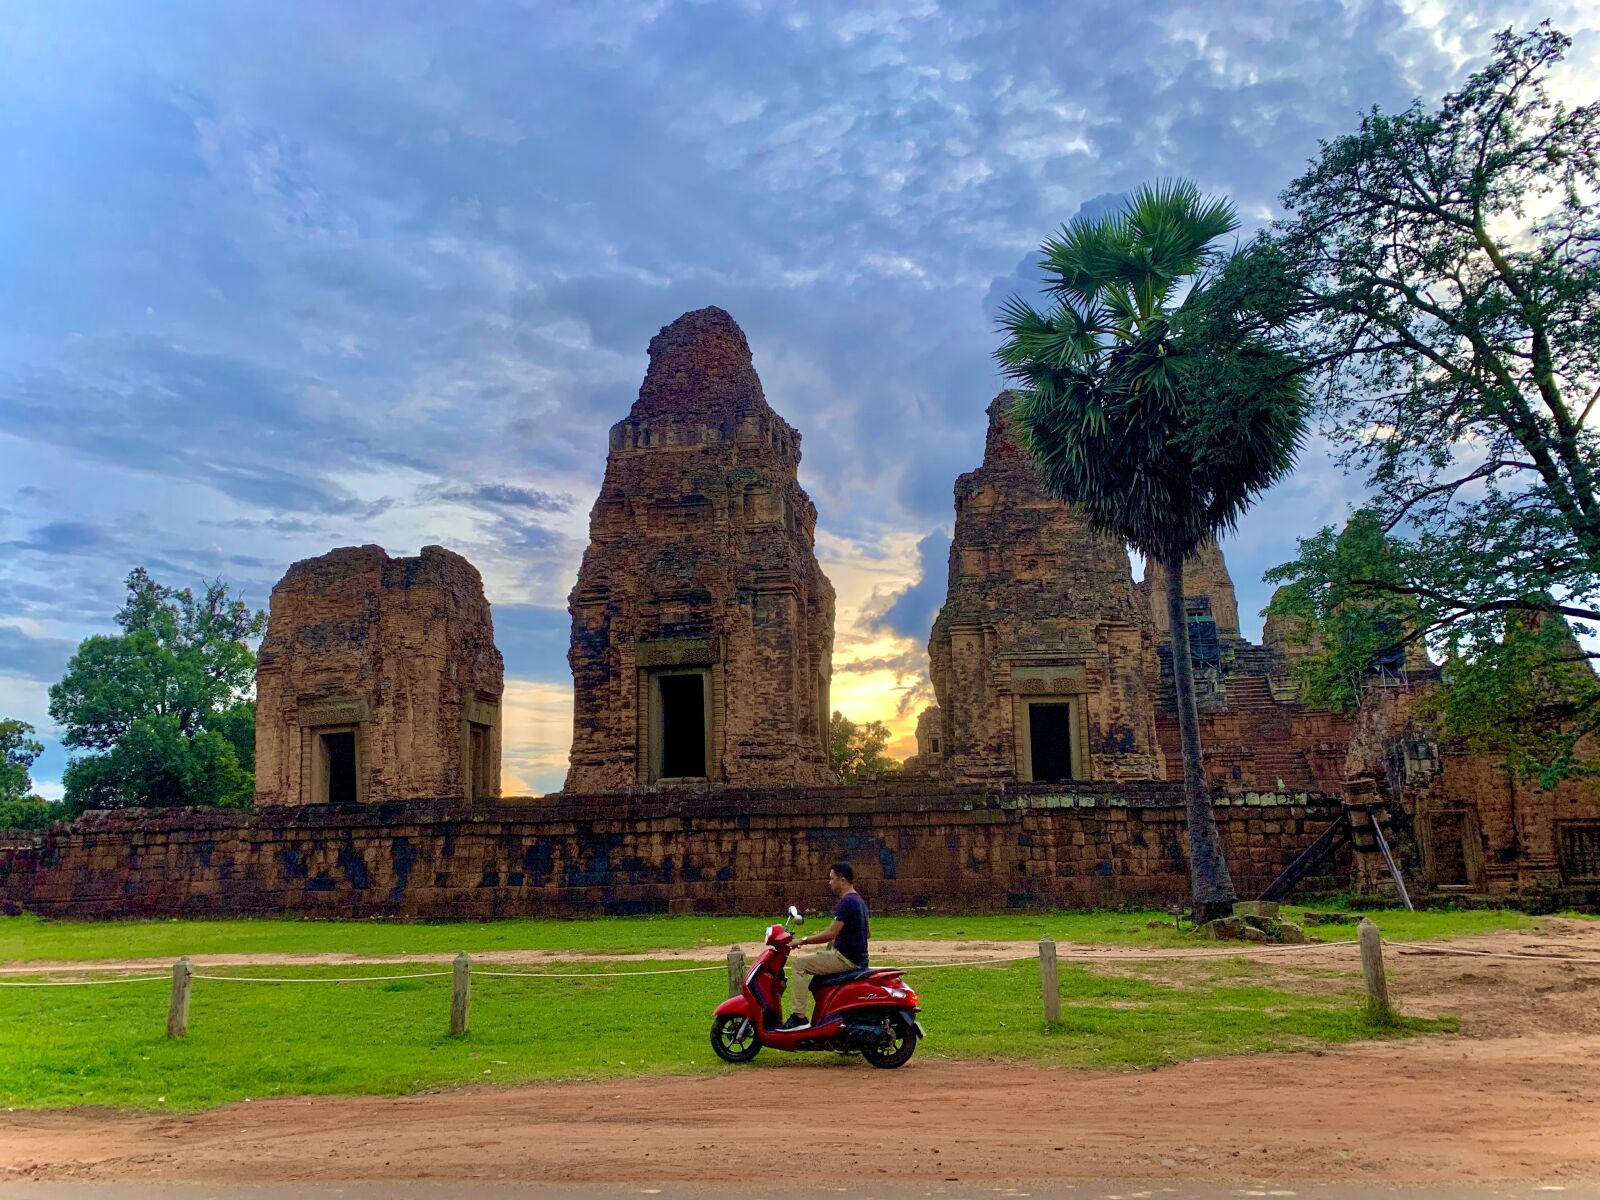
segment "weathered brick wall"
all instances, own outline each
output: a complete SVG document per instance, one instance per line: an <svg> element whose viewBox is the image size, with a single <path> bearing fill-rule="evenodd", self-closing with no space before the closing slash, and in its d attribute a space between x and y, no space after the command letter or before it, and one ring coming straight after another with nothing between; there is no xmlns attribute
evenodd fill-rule
<svg viewBox="0 0 1600 1200"><path fill-rule="evenodd" d="M1162 782L997 788L941 787L917 786L572 797L488 807L422 801L371 806L99 813L41 837L36 846L0 853L0 905L48 915L82 917L247 915L461 917L668 911L771 913L794 901L809 910L823 905L827 863L843 857L855 863L862 889L877 911L1084 907L1181 901L1188 893L1180 790ZM1318 794L1241 796L1218 804L1219 825L1240 895L1255 895L1336 815L1336 801ZM1330 862L1304 890L1338 890L1348 885L1349 856Z"/></svg>

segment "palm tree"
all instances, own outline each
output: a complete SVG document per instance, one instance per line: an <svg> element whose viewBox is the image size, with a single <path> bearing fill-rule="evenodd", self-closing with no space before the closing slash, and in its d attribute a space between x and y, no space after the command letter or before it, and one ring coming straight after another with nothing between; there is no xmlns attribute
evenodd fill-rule
<svg viewBox="0 0 1600 1200"><path fill-rule="evenodd" d="M1043 314L1015 296L1002 309L1000 329L1008 336L996 356L1022 395L1014 409L1020 432L1054 494L1081 507L1093 527L1119 537L1164 566L1183 762L1192 887L1197 922L1231 914L1235 893L1221 847L1203 769L1184 593L1183 563L1206 539L1233 528L1257 495L1290 472L1307 424L1300 364L1282 349L1279 335L1288 317L1281 266L1269 250L1256 245L1228 255L1216 243L1239 227L1235 211L1226 199L1202 197L1194 183L1179 180L1139 188L1123 211L1096 219L1079 217L1041 248L1051 310Z"/></svg>

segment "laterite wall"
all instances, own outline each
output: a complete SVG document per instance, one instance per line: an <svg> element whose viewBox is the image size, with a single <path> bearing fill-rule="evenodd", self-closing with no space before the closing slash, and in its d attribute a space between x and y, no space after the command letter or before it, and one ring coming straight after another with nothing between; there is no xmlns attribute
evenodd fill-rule
<svg viewBox="0 0 1600 1200"><path fill-rule="evenodd" d="M1188 897L1180 788L1164 782L929 789L908 783L890 787L559 796L482 808L422 801L353 807L97 812L19 848L0 850L0 907L70 917L252 915L451 918L653 912L774 913L792 901L811 911L828 901L822 882L829 862L844 857L856 865L858 884L877 912L1167 904ZM1240 796L1218 802L1217 816L1239 893L1254 896L1335 817L1338 802L1318 794ZM1349 886L1348 852L1303 890L1337 890Z"/></svg>

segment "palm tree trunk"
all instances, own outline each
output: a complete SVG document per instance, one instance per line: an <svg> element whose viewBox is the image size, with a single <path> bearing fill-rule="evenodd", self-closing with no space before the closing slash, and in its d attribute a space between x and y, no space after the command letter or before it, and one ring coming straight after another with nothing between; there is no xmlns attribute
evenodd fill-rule
<svg viewBox="0 0 1600 1200"><path fill-rule="evenodd" d="M1189 836L1191 885L1197 924L1231 915L1236 896L1222 849L1203 766L1184 590L1183 556L1162 562L1167 572L1167 596L1176 700L1183 760L1187 831Z"/></svg>

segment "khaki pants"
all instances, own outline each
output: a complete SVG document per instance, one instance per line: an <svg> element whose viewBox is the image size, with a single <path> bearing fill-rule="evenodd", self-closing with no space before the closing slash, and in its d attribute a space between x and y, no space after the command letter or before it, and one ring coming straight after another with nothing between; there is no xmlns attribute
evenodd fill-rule
<svg viewBox="0 0 1600 1200"><path fill-rule="evenodd" d="M830 946L790 954L787 965L789 988L790 1012L804 1017L808 1016L810 992L809 985L812 977L828 975L856 969L858 965Z"/></svg>

